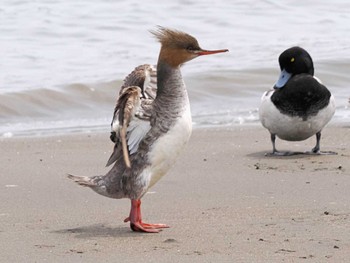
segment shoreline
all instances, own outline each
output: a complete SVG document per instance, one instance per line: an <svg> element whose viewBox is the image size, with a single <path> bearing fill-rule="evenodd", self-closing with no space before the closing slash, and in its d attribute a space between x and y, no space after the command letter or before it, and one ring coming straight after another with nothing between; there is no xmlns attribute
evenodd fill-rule
<svg viewBox="0 0 350 263"><path fill-rule="evenodd" d="M195 128L189 144L171 171L158 182L143 199L143 214L146 222L169 224L171 228L163 230L160 234L145 234L133 233L123 221L129 212L130 205L128 200L113 200L100 196L89 189L78 186L66 178L67 173L90 176L107 173L108 169L104 166L112 150L112 144L109 140L109 133L99 132L37 137L22 137L4 138L0 139L1 185L0 197L3 202L0 214L0 244L4 249L0 253L3 262L97 262L134 262L138 260L145 262L304 262L346 262L350 256L350 162L350 129L344 125L334 124L324 128L321 141L321 151L337 151L339 155L300 155L284 157L270 157L263 155L272 149L268 131L258 125L213 128ZM315 139L311 138L302 142L283 142L277 138L276 145L280 150L307 151L315 145Z"/></svg>

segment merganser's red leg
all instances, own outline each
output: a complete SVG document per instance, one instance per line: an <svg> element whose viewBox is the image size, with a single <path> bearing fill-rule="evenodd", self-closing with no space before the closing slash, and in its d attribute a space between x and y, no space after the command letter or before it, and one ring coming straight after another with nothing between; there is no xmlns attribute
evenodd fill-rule
<svg viewBox="0 0 350 263"><path fill-rule="evenodd" d="M141 210L140 208L141 204L141 200L133 200L132 198L131 203L131 208L129 217L128 217L123 221L126 222L130 221L130 227L133 231L140 232L154 233L158 233L160 228L166 228L170 227L164 224L153 224L143 223L142 220Z"/></svg>

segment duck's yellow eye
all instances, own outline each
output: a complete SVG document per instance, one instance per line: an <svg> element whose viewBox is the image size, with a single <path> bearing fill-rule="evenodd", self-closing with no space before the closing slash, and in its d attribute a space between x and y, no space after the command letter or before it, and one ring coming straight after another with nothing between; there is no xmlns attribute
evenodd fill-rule
<svg viewBox="0 0 350 263"><path fill-rule="evenodd" d="M290 61L290 62L294 62L295 60L295 58L293 56Z"/></svg>

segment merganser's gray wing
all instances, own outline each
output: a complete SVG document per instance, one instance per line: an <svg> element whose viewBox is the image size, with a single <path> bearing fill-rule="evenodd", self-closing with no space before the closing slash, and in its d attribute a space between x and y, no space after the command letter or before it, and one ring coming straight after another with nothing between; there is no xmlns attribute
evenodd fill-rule
<svg viewBox="0 0 350 263"><path fill-rule="evenodd" d="M111 139L115 144L114 150L107 163L107 167L123 156L126 166L131 167L129 155L136 153L140 142L151 128L150 123L150 119L153 101L156 95L157 86L156 71L156 67L149 65L142 65L134 69L132 73L127 76L121 89L115 109L111 126Z"/></svg>
<svg viewBox="0 0 350 263"><path fill-rule="evenodd" d="M137 86L141 88L142 93L142 97L146 99L155 99L157 90L157 69L155 65L144 64L137 67L124 79L124 82L120 90L120 94L122 93L123 89L124 89L130 86Z"/></svg>

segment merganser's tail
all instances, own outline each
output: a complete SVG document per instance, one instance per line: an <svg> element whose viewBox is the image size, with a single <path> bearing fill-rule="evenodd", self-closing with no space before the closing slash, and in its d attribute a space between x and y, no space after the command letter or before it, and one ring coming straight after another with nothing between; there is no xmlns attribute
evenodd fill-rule
<svg viewBox="0 0 350 263"><path fill-rule="evenodd" d="M73 175L69 174L68 173L67 177L82 186L89 187L93 187L97 186L96 180L96 177L78 176Z"/></svg>
<svg viewBox="0 0 350 263"><path fill-rule="evenodd" d="M107 190L109 182L107 181L108 182L105 181L103 176L94 176L90 177L84 176L78 176L70 174L68 174L67 177L75 182L80 185L86 187L88 187L97 193L104 196L111 198L119 199L121 198L130 197L126 195L122 189L116 189L116 187L112 188L112 192Z"/></svg>

